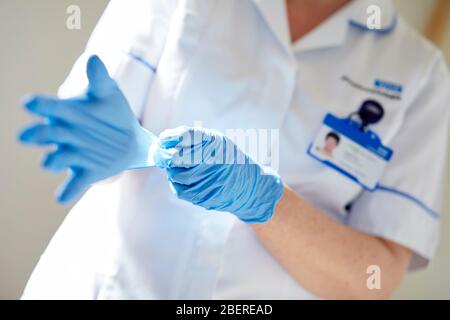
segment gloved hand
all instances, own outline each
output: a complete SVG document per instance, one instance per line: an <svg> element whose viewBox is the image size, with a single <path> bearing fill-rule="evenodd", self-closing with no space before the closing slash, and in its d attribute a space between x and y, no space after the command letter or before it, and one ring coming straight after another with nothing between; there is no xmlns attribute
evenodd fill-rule
<svg viewBox="0 0 450 320"><path fill-rule="evenodd" d="M183 127L164 131L159 137L161 147L170 150L175 150L167 169L168 177L173 190L179 198L211 210L226 211L234 214L239 218L247 223L264 222L270 219L283 192L283 185L279 176L270 168L258 164L236 146L231 140L220 133L203 129Z"/></svg>
<svg viewBox="0 0 450 320"><path fill-rule="evenodd" d="M130 108L128 102L116 83L109 75L104 65L97 56L91 56L87 64L87 74L89 85L84 95L69 99L61 99L37 95L25 101L25 106L31 113L44 117L46 121L42 123L34 124L22 132L19 138L23 143L38 145L56 144L56 149L47 155L43 163L43 167L52 172L59 172L69 168L69 177L60 190L57 200L62 203L68 203L76 198L93 183L108 178L128 169L156 166L165 166L164 161L165 154L159 152L158 137L141 127Z"/></svg>

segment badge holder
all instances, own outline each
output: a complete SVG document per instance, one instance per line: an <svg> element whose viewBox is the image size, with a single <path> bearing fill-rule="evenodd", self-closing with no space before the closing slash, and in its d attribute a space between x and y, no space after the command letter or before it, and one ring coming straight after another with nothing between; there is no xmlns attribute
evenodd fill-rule
<svg viewBox="0 0 450 320"><path fill-rule="evenodd" d="M381 105L377 101L371 100L366 100L362 104L357 112L354 112L346 118L339 118L329 113L323 120L323 124L314 142L310 144L307 153L315 159L332 168L359 184L364 188L370 191L374 190L387 164L390 160L393 154L393 150L384 145L376 133L369 129L369 126L378 122L384 117L384 111Z"/></svg>

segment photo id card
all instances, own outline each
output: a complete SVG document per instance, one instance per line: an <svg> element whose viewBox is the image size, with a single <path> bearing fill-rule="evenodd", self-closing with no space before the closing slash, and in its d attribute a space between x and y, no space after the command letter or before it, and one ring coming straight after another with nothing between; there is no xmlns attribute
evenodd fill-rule
<svg viewBox="0 0 450 320"><path fill-rule="evenodd" d="M348 118L343 119L335 117L331 114L327 114L315 140L310 145L308 149L308 154L317 160L343 174L361 185L366 189L372 191L376 188L378 182L387 164L390 160L393 154L393 150L383 145L379 137L373 131L369 130L364 131L360 129L360 123Z"/></svg>

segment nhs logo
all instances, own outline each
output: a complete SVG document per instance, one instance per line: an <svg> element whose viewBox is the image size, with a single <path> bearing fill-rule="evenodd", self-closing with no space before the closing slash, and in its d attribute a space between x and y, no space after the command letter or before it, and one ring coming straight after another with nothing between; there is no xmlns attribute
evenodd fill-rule
<svg viewBox="0 0 450 320"><path fill-rule="evenodd" d="M402 93L403 89L402 85L386 81L378 79L375 79L374 81L374 85L376 89L391 93L400 94Z"/></svg>

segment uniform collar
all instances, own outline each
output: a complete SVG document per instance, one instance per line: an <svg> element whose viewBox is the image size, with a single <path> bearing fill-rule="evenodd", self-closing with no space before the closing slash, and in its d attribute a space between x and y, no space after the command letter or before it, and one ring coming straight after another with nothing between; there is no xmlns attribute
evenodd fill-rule
<svg viewBox="0 0 450 320"><path fill-rule="evenodd" d="M295 51L303 51L329 47L337 46L343 43L350 28L355 28L364 32L373 32L381 34L386 34L393 30L396 25L397 15L395 9L390 0L354 0L349 3L327 19L320 25L292 45L290 41L290 37L285 4L285 0L253 0L260 12L266 22L283 47L290 52ZM372 5L377 5L381 10L381 23L379 29L369 29L366 25L368 15L367 8Z"/></svg>
<svg viewBox="0 0 450 320"><path fill-rule="evenodd" d="M360 30L379 33L388 33L394 29L396 25L397 19L397 14L395 8L390 0L354 0L348 5L346 6L350 8L350 15L348 18L348 23L353 27L359 28ZM380 28L374 29L369 29L367 26L367 21L369 14L367 11L370 6L376 6L380 8L381 19L380 24Z"/></svg>
<svg viewBox="0 0 450 320"><path fill-rule="evenodd" d="M285 49L289 51L291 50L290 36L288 23L286 9L285 0L253 0L266 23Z"/></svg>

